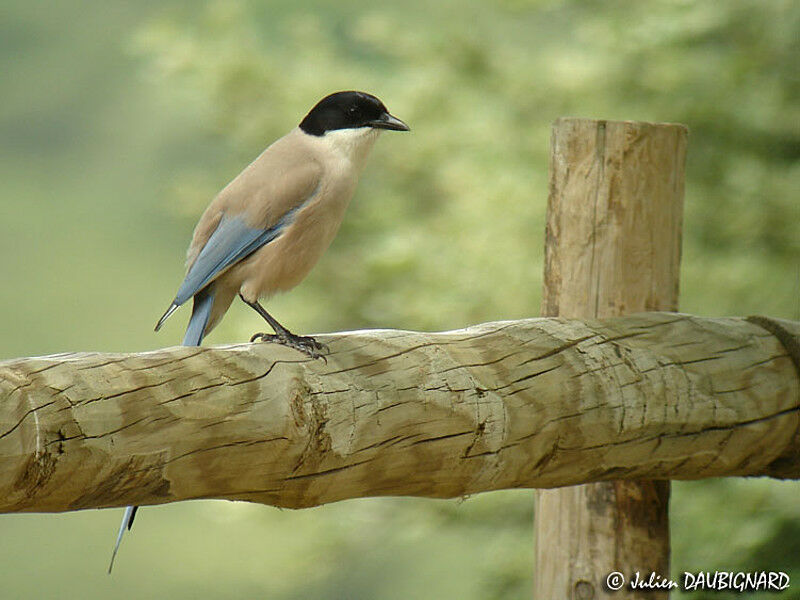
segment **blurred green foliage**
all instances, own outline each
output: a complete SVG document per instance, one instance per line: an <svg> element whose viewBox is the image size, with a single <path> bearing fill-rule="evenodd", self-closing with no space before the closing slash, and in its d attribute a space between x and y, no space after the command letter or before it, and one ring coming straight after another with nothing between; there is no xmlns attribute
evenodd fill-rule
<svg viewBox="0 0 800 600"><path fill-rule="evenodd" d="M800 4L787 0L589 2L584 0L342 1L225 2L73 0L43 4L8 0L0 26L0 178L0 246L3 282L0 356L8 357L68 350L136 350L177 343L185 322L177 315L157 337L151 327L181 281L183 254L196 218L213 195L268 143L292 128L319 97L340 88L373 91L413 127L412 135L386 135L379 141L336 242L303 286L269 304L281 321L301 332L370 327L445 329L481 321L537 315L541 283L550 122L560 116L683 122L690 126L681 307L688 312L711 315L757 313L800 320ZM146 509L122 549L113 579L103 572L121 511L36 517L17 515L0 518L3 598L419 598L508 599L530 597L532 493L519 491L483 495L461 502L390 499L354 501L296 513L240 504L201 502ZM794 482L717 480L675 484L672 511L674 570L785 570L800 582L800 487ZM259 327L258 317L237 306L208 342L242 341Z"/></svg>

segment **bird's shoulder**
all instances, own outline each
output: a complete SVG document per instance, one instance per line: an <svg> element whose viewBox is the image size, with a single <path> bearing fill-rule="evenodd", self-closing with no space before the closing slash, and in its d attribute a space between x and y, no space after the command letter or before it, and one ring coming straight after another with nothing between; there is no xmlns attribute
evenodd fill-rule
<svg viewBox="0 0 800 600"><path fill-rule="evenodd" d="M254 226L270 227L287 212L303 201L312 193L322 178L324 167L313 147L307 143L305 134L296 129L271 145L249 165L220 192L215 202L225 211L246 215L249 223Z"/></svg>
<svg viewBox="0 0 800 600"><path fill-rule="evenodd" d="M235 178L219 192L198 221L187 255L187 264L191 265L205 244L219 225L223 215L242 217L249 226L264 229L274 226L283 216L303 203L318 189L323 176L324 166L310 145L305 142L303 133L296 129L268 147Z"/></svg>

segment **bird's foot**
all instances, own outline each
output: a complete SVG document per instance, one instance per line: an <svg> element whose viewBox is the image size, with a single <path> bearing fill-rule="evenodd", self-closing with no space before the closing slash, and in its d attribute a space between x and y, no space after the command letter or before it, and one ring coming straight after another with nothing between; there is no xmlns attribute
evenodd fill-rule
<svg viewBox="0 0 800 600"><path fill-rule="evenodd" d="M257 333L252 336L250 340L252 342L259 341L277 343L294 349L314 359L321 358L326 364L327 362L325 355L330 353L329 347L325 344L319 342L314 338L310 336L299 336L288 332L276 334Z"/></svg>

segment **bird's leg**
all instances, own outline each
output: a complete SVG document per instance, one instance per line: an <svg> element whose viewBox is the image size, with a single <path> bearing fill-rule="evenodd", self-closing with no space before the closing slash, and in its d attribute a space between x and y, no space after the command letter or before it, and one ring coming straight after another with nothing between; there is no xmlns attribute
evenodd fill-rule
<svg viewBox="0 0 800 600"><path fill-rule="evenodd" d="M327 362L324 355L330 352L328 346L319 342L310 336L299 336L291 332L283 326L263 308L258 301L250 302L240 294L239 295L242 301L255 310L274 330L276 334L258 333L254 334L249 341L253 342L258 340L278 343L295 349L303 353L312 358L321 358Z"/></svg>

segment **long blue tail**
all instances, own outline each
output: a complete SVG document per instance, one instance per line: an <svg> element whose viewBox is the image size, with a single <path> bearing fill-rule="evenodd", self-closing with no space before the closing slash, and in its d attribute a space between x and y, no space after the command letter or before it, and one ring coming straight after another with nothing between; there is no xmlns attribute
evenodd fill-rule
<svg viewBox="0 0 800 600"><path fill-rule="evenodd" d="M138 507L136 506L127 506L121 523L109 566L108 570L108 574L111 574L115 558L123 536L126 529L130 530Z"/></svg>
<svg viewBox="0 0 800 600"><path fill-rule="evenodd" d="M185 346L199 346L204 338L207 325L208 325L215 296L215 291L212 284L194 296L193 311L182 344Z"/></svg>
<svg viewBox="0 0 800 600"><path fill-rule="evenodd" d="M203 340L210 317L215 295L212 284L195 295L192 314L183 341L183 346L199 346ZM119 529L108 570L110 574L125 531L131 529L137 511L139 506L127 506Z"/></svg>

